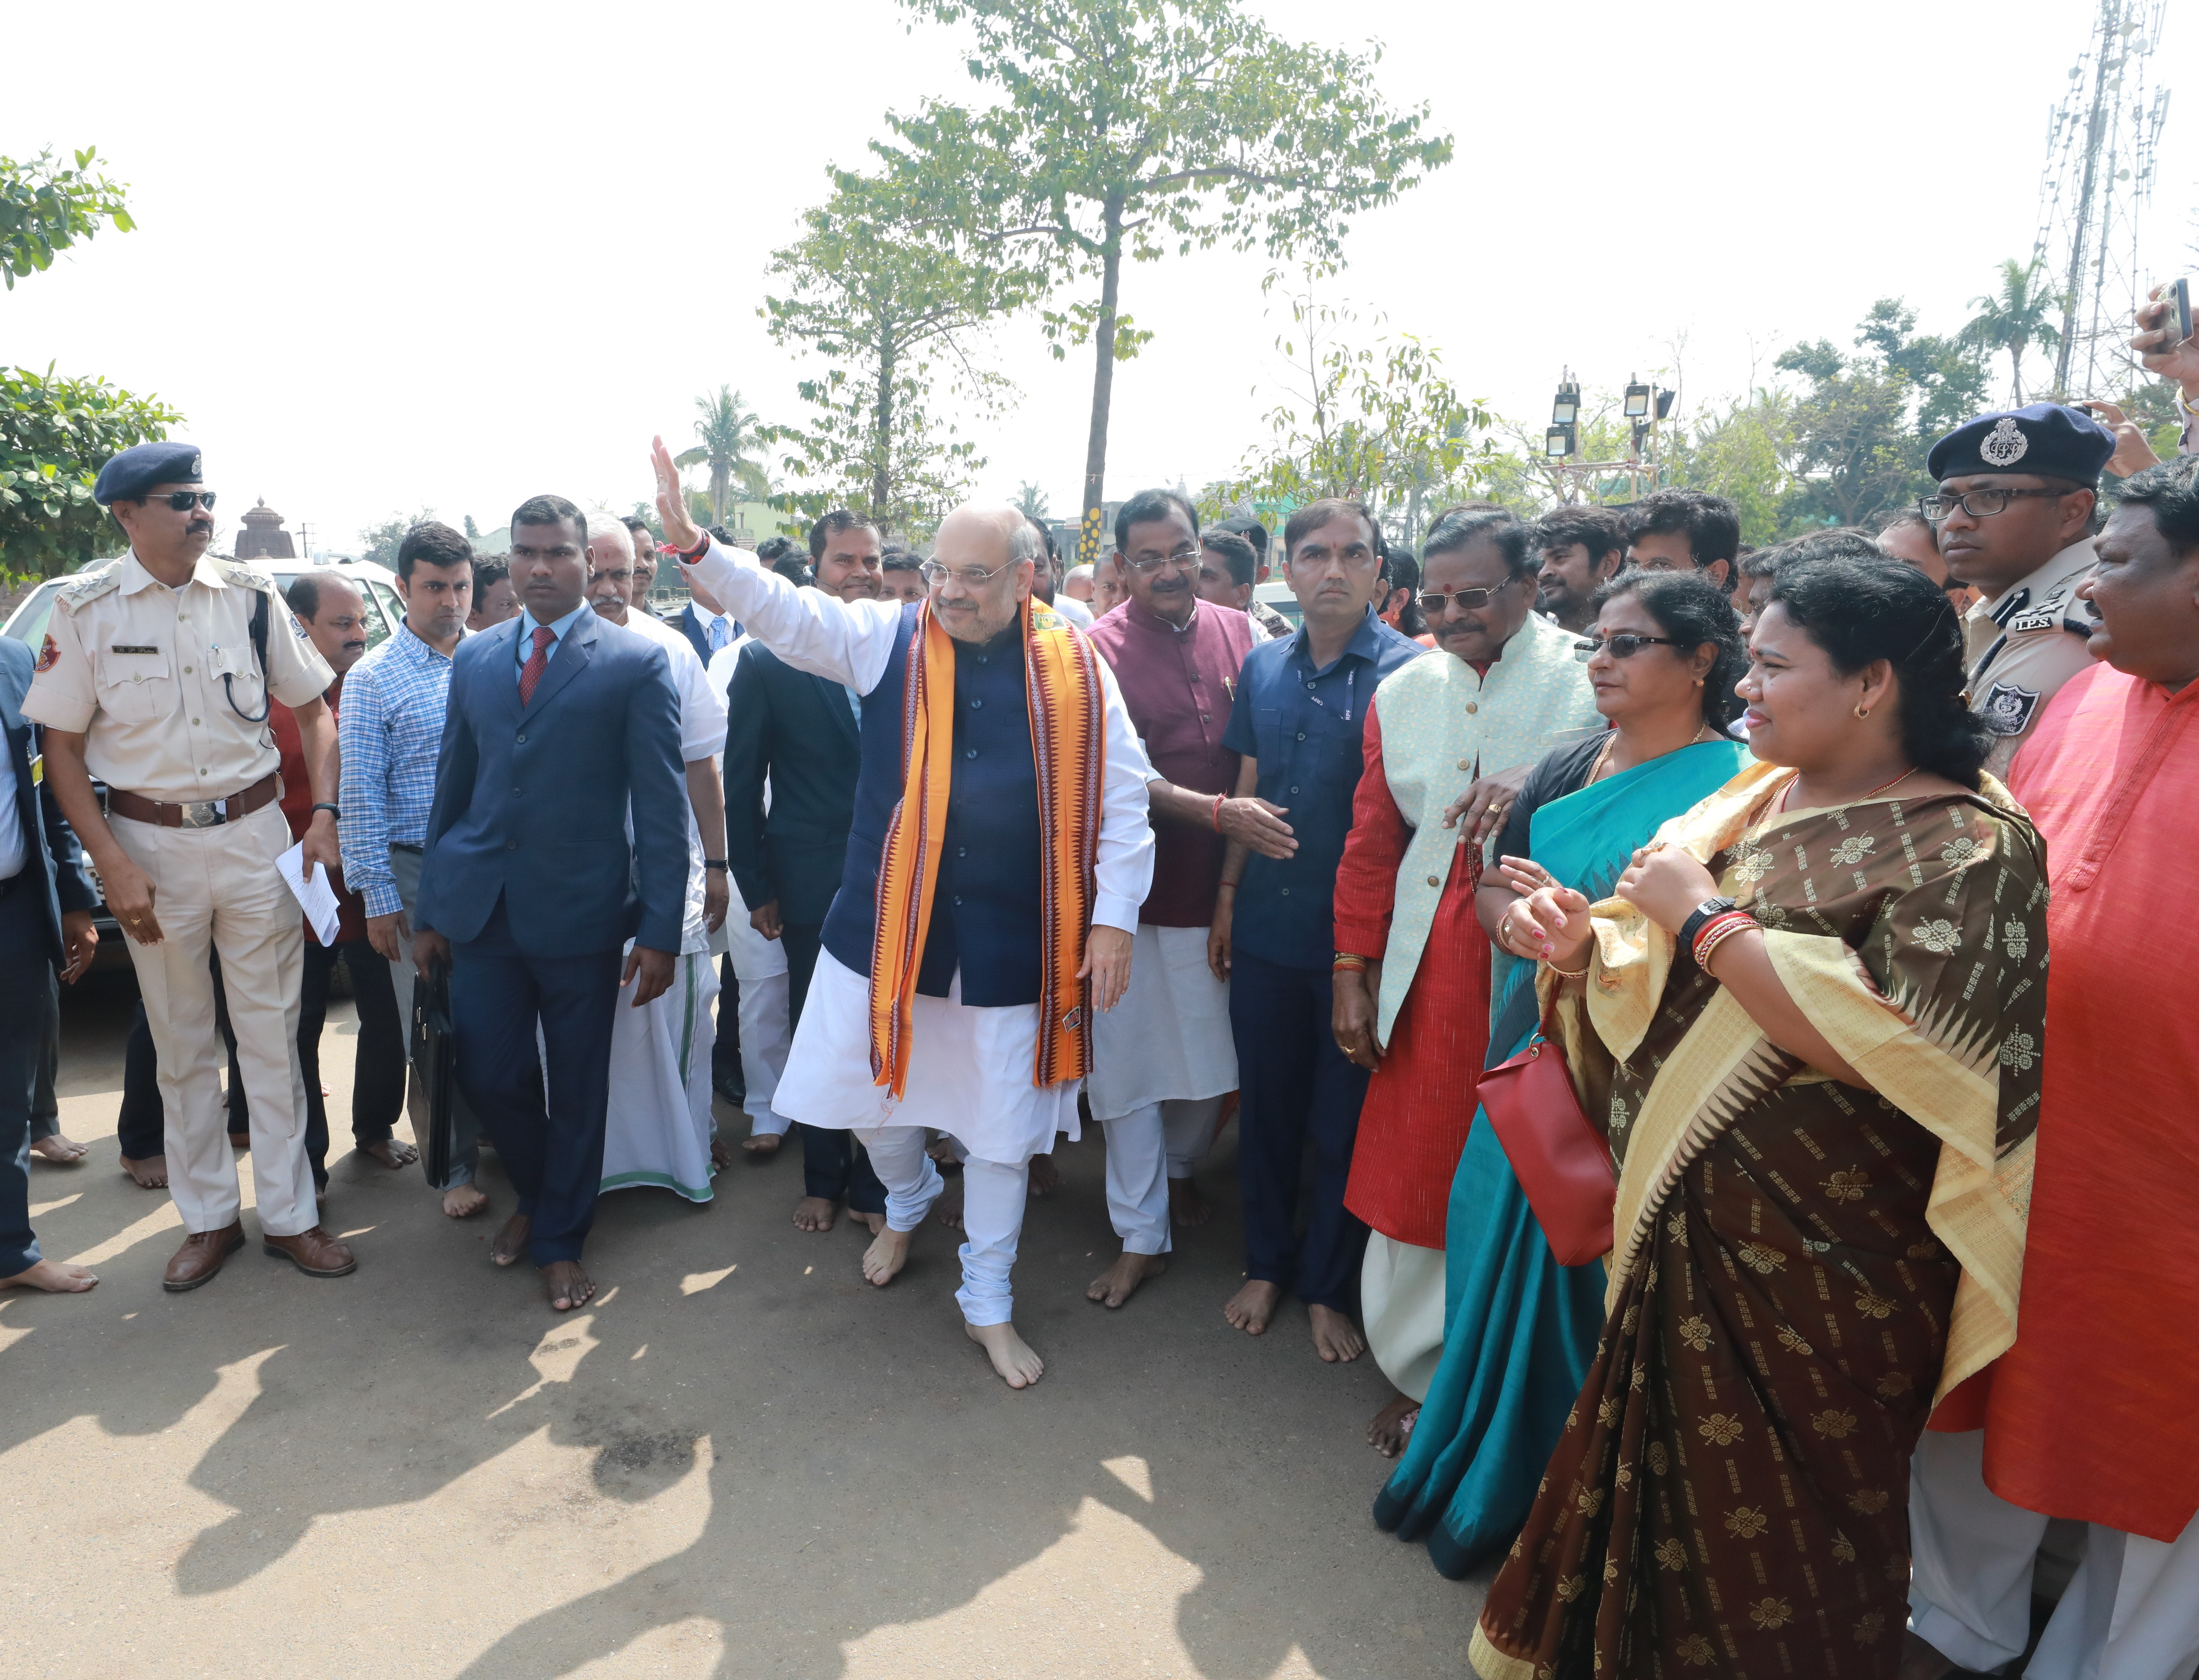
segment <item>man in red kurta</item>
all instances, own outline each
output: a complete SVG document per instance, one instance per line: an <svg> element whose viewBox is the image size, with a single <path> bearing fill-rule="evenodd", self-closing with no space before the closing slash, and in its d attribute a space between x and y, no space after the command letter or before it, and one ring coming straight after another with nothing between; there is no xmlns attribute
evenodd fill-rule
<svg viewBox="0 0 2199 1680"><path fill-rule="evenodd" d="M360 895L346 889L339 870L330 882L341 906L336 943L324 947L307 925L296 1042L306 1095L307 1149L317 1192L325 1192L329 1129L319 1073L319 1046L335 966L342 960L350 973L359 1021L351 1117L355 1148L385 1168L400 1168L417 1159L417 1150L393 1135L404 1105L408 1059L389 966L369 945ZM333 720L337 713L345 674L366 651L366 605L357 589L335 572L308 571L293 580L285 596L307 635L335 675L324 697ZM289 707L271 700L267 723L281 756L282 808L294 839L302 836L312 816L312 794L304 773L300 738Z"/></svg>
<svg viewBox="0 0 2199 1680"><path fill-rule="evenodd" d="M2103 621L2091 644L2097 663L2063 686L2011 768L2010 785L2047 842L2051 894L2044 1082L2016 1342L1993 1366L1944 1403L1916 1460L1912 1627L1944 1661L1916 1660L1915 1675L1994 1667L2021 1654L2028 1632L2032 1560L2050 1516L2088 1523L2085 1552L2025 1672L2033 1680L2186 1680L2199 1652L2199 1007L2180 971L2180 932L2199 898L2199 458L2135 475L2098 541L2099 569L2081 589ZM2009 1041L1998 1052L2004 1065L2043 1048Z"/></svg>

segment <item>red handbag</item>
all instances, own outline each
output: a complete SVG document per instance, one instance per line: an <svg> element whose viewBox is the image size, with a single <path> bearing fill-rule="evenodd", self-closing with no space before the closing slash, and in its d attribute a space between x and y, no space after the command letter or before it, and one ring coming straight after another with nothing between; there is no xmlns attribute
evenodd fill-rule
<svg viewBox="0 0 2199 1680"><path fill-rule="evenodd" d="M1616 1179L1609 1146L1582 1110L1560 1049L1546 1037L1547 1017L1524 1052L1481 1075L1477 1094L1559 1264L1576 1267L1596 1259L1613 1250Z"/></svg>

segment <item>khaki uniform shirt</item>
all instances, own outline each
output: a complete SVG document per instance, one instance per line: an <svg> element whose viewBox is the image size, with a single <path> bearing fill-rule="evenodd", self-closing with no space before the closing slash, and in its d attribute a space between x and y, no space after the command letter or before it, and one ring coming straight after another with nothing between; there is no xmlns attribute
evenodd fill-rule
<svg viewBox="0 0 2199 1680"><path fill-rule="evenodd" d="M294 709L319 698L334 676L265 574L211 554L200 557L190 581L178 591L155 580L132 553L78 578L59 592L22 712L46 726L86 735L87 768L108 785L168 803L219 800L242 792L278 767L279 753L263 715L269 693ZM265 680L253 647L249 627L255 600L270 597Z"/></svg>
<svg viewBox="0 0 2199 1680"><path fill-rule="evenodd" d="M2071 545L1999 597L1972 604L1963 626L1971 706L1998 738L1984 768L2005 781L2009 764L2035 726L2042 711L2067 681L2092 663L2087 647L2092 615L2074 592L2096 563L2091 537Z"/></svg>

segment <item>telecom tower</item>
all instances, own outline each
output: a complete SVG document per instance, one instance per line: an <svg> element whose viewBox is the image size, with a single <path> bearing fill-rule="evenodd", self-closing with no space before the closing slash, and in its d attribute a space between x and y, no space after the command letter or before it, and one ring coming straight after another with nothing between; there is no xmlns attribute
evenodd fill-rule
<svg viewBox="0 0 2199 1680"><path fill-rule="evenodd" d="M2137 365L2126 351L2132 312L2147 283L2139 262L2139 214L2149 202L2170 90L2149 85L2149 73L2162 33L2167 0L2101 0L2089 44L2069 73L2069 90L2050 114L2034 260L2043 279L2062 290L2063 310L2053 388L2056 396L2103 394L2122 387Z"/></svg>

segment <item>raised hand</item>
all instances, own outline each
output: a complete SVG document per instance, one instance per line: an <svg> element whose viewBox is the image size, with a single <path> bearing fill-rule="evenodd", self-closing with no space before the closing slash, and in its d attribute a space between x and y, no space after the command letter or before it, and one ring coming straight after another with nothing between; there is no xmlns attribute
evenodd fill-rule
<svg viewBox="0 0 2199 1680"><path fill-rule="evenodd" d="M656 503L666 542L674 549L685 551L697 547L703 535L689 515L678 470L661 435L653 439L652 462L656 486Z"/></svg>

